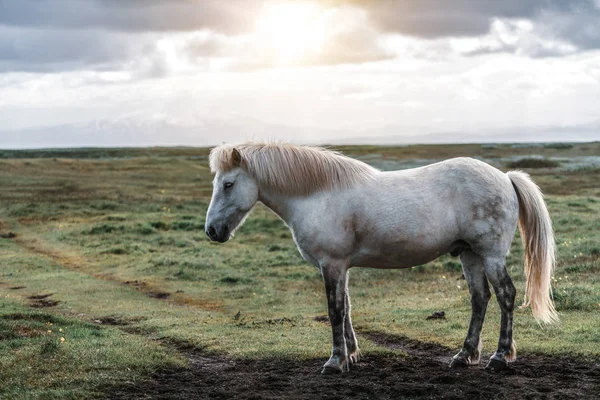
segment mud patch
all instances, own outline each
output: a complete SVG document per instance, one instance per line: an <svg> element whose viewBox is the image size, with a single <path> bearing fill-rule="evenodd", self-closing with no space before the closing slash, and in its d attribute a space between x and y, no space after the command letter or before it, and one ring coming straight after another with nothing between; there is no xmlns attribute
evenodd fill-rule
<svg viewBox="0 0 600 400"><path fill-rule="evenodd" d="M446 319L445 316L445 312L443 311L437 311L426 317L426 320L442 319Z"/></svg>
<svg viewBox="0 0 600 400"><path fill-rule="evenodd" d="M129 322L118 318L112 317L104 317L99 319L93 320L94 323L115 326L123 326L128 325L131 323Z"/></svg>
<svg viewBox="0 0 600 400"><path fill-rule="evenodd" d="M143 327L139 326L125 325L126 326L121 326L120 329L125 332L131 334L147 336L152 335L156 333L156 329L155 328Z"/></svg>
<svg viewBox="0 0 600 400"><path fill-rule="evenodd" d="M17 320L34 321L47 323L48 322L55 323L59 321L55 316L50 314L36 313L31 314L17 313L8 314L0 315L0 319L16 321Z"/></svg>
<svg viewBox="0 0 600 400"><path fill-rule="evenodd" d="M57 300L47 299L43 298L45 299L41 299L33 301L29 303L29 306L35 308L44 308L53 307L59 304L61 302Z"/></svg>
<svg viewBox="0 0 600 400"><path fill-rule="evenodd" d="M159 291L153 292L155 291L146 292L146 294L150 297L158 299L166 299L170 297L171 295L171 293Z"/></svg>
<svg viewBox="0 0 600 400"><path fill-rule="evenodd" d="M21 338L28 338L44 336L45 332L43 329L31 327L29 326L19 326L15 328L14 329L15 333Z"/></svg>
<svg viewBox="0 0 600 400"><path fill-rule="evenodd" d="M34 295L26 296L27 299L32 300L29 302L29 306L35 308L42 308L53 307L59 304L61 302L57 300L47 299L54 294L53 293L46 294Z"/></svg>
<svg viewBox="0 0 600 400"><path fill-rule="evenodd" d="M166 292L157 290L152 290L151 285L146 282L137 280L133 280L131 281L126 281L122 283L124 284L133 287L141 291L150 297L158 299L166 299L170 297L171 293Z"/></svg>
<svg viewBox="0 0 600 400"><path fill-rule="evenodd" d="M32 327L27 325L16 324L16 325L9 327L1 327L4 329L0 329L0 340L10 340L24 338L30 338L43 336L45 333L45 329L40 328L36 327Z"/></svg>
<svg viewBox="0 0 600 400"><path fill-rule="evenodd" d="M446 399L513 399L517 398L540 399L593 399L600 390L600 363L575 358L540 355L524 355L503 372L495 374L487 371L481 365L461 370L450 370L447 366L453 351L437 344L420 342L370 331L361 335L386 346L405 350L409 356L367 356L347 374L322 376L320 370L325 358L302 361L277 359L265 360L242 360L205 354L200 351L177 346L190 358L189 368L156 372L147 380L111 388L106 392L109 399L297 399L325 398L330 399L393 399L402 398L425 399L437 398Z"/></svg>
<svg viewBox="0 0 600 400"><path fill-rule="evenodd" d="M408 338L409 337L388 334L376 331L372 331L357 329L360 337L364 337L381 346L403 351L414 357L424 358L428 356L442 360L443 363L449 362L454 353L456 353L459 349L452 349L442 345L430 342L424 342Z"/></svg>
<svg viewBox="0 0 600 400"><path fill-rule="evenodd" d="M271 319L264 320L258 321L248 321L240 320L240 315L237 314L232 318L236 321L240 321L236 323L237 326L241 326L251 328L263 326L274 326L276 325L289 327L293 327L297 325L297 321L293 319L287 317Z"/></svg>
<svg viewBox="0 0 600 400"><path fill-rule="evenodd" d="M115 326L127 326L141 321L145 319L145 317L126 318L122 317L114 316L107 316L92 320L94 323Z"/></svg>
<svg viewBox="0 0 600 400"><path fill-rule="evenodd" d="M131 281L126 281L122 283L125 285L127 285L132 286L138 289L143 289L147 287L148 285L147 283L142 281L137 280L133 280Z"/></svg>
<svg viewBox="0 0 600 400"><path fill-rule="evenodd" d="M48 293L50 294L44 294L27 296L26 298L32 300L40 300L45 299L53 295L53 293Z"/></svg>

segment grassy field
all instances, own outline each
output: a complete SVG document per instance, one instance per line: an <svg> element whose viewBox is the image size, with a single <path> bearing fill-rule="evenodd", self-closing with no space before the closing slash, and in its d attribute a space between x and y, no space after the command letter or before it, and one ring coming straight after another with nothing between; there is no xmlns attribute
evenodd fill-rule
<svg viewBox="0 0 600 400"><path fill-rule="evenodd" d="M319 320L327 313L324 288L318 271L300 257L285 225L265 207L259 205L233 240L225 244L210 243L204 233L204 218L211 193L211 175L207 165L208 149L178 148L147 149L96 149L9 151L0 150L0 380L0 398L95 398L110 386L141 380L158 369L184 367L188 360L177 350L183 346L238 358L278 359L282 362L319 357L326 361L330 350L330 329ZM343 152L384 169L408 168L455 156L475 156L504 170L519 167L529 171L546 194L556 233L558 264L554 280L555 299L562 323L540 328L528 310L518 310L515 319L515 336L521 352L577 355L600 358L600 151L600 142L579 144L513 145L460 145L381 147L365 146L340 148ZM466 333L470 312L469 293L457 259L445 256L435 262L405 270L389 271L352 269L350 287L353 303L353 318L363 353L401 353L368 341L361 332L388 332L459 348ZM516 238L507 262L521 301L524 287L521 243ZM485 352L494 351L499 329L499 312L494 302L489 309L483 334ZM443 309L447 319L427 321L427 316Z"/></svg>

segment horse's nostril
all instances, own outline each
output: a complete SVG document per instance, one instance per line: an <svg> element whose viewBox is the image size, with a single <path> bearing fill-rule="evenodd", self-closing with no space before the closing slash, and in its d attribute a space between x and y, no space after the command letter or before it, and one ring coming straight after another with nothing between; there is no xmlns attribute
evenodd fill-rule
<svg viewBox="0 0 600 400"><path fill-rule="evenodd" d="M216 236L216 230L213 225L209 226L206 232L208 236L212 239L214 239Z"/></svg>

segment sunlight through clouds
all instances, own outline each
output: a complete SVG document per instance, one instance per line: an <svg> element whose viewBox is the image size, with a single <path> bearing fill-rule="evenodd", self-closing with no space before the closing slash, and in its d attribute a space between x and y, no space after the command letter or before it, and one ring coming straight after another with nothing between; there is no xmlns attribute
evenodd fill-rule
<svg viewBox="0 0 600 400"><path fill-rule="evenodd" d="M274 52L274 62L279 63L290 63L299 60L309 52L318 52L322 48L325 38L326 11L313 3L286 3L277 5L264 6L256 21L256 27L257 41Z"/></svg>

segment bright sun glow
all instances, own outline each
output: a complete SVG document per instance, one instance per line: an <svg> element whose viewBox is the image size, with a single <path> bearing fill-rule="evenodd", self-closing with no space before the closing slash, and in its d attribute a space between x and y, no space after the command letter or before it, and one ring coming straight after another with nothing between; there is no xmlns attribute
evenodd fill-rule
<svg viewBox="0 0 600 400"><path fill-rule="evenodd" d="M266 6L262 11L256 23L256 32L260 37L260 41L272 54L274 63L288 64L300 61L309 55L316 53L320 50L324 40L324 10L312 3L285 3L276 5Z"/></svg>

